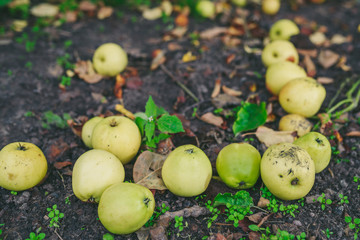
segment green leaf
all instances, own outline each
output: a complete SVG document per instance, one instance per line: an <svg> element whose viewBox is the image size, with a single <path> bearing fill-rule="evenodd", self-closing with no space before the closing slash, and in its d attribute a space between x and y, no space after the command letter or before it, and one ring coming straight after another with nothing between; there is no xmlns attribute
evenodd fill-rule
<svg viewBox="0 0 360 240"><path fill-rule="evenodd" d="M244 190L240 190L242 191L239 191L233 195L230 193L225 193L223 194L219 193L214 199L214 204L213 204L215 207L221 205L225 205L229 204L232 206L236 206L246 208L244 207L249 207L253 206L253 200L248 192Z"/></svg>
<svg viewBox="0 0 360 240"><path fill-rule="evenodd" d="M255 129L265 123L267 118L266 105L265 101L264 103L262 101L260 105L252 103L246 102L237 113L237 118L235 122L234 121L233 130L234 134L236 135L241 132Z"/></svg>
<svg viewBox="0 0 360 240"><path fill-rule="evenodd" d="M155 119L159 116L167 113L163 108L159 108L155 103L152 98L152 96L149 96L149 98L146 104L145 109L145 113L147 116L148 117L153 117Z"/></svg>
<svg viewBox="0 0 360 240"><path fill-rule="evenodd" d="M110 233L107 233L103 235L103 240L114 240L113 234L112 236Z"/></svg>
<svg viewBox="0 0 360 240"><path fill-rule="evenodd" d="M149 142L153 139L155 131L155 122L153 121L151 122L147 122L145 125L145 135L148 142L149 140Z"/></svg>
<svg viewBox="0 0 360 240"><path fill-rule="evenodd" d="M171 116L166 114L162 116L157 120L158 128L161 132L176 133L180 132L184 132L184 130L182 124L180 120L177 116Z"/></svg>
<svg viewBox="0 0 360 240"><path fill-rule="evenodd" d="M147 122L147 120L144 120L144 119L140 117L136 117L135 119L135 123L138 127L140 131L142 137L144 134L144 127Z"/></svg>
<svg viewBox="0 0 360 240"><path fill-rule="evenodd" d="M250 230L255 231L255 232L260 230L260 228L256 225L253 224L248 226Z"/></svg>
<svg viewBox="0 0 360 240"><path fill-rule="evenodd" d="M170 135L162 133L160 133L159 136L154 137L154 139L155 143L159 143L161 141L166 139L170 137Z"/></svg>

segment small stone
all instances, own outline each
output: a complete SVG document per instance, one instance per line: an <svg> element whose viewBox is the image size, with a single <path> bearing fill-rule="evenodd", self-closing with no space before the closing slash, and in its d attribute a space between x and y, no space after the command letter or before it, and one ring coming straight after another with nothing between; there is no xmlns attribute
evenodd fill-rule
<svg viewBox="0 0 360 240"><path fill-rule="evenodd" d="M311 212L310 215L311 217L315 217L315 214Z"/></svg>
<svg viewBox="0 0 360 240"><path fill-rule="evenodd" d="M340 181L340 185L344 188L347 188L348 184L345 180L346 179L344 179Z"/></svg>
<svg viewBox="0 0 360 240"><path fill-rule="evenodd" d="M294 225L298 226L302 226L302 223L298 220L294 220L293 223Z"/></svg>

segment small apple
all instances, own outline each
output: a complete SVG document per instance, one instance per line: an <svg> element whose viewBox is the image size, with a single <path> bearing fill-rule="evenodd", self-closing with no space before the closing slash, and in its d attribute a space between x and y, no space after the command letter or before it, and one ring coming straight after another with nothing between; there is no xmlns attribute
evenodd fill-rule
<svg viewBox="0 0 360 240"><path fill-rule="evenodd" d="M93 130L97 123L104 119L101 117L93 117L84 124L82 129L81 136L84 143L88 148L92 148L92 134Z"/></svg>
<svg viewBox="0 0 360 240"><path fill-rule="evenodd" d="M79 157L75 163L73 168L72 177L72 186L74 194L78 198L82 201L99 202L101 196L105 189L114 184L119 182L123 182L125 177L125 171L123 166L120 160L113 154L104 150L98 149L93 149L86 152Z"/></svg>
<svg viewBox="0 0 360 240"><path fill-rule="evenodd" d="M10 190L15 191L22 191L33 187L40 183L46 175L48 166L46 158L40 148L35 145L31 143L25 142L15 142L7 145L0 151L0 187Z"/></svg>
<svg viewBox="0 0 360 240"><path fill-rule="evenodd" d="M263 0L262 3L262 10L265 14L270 15L275 15L280 10L281 4L280 0Z"/></svg>
<svg viewBox="0 0 360 240"><path fill-rule="evenodd" d="M298 136L302 136L310 132L312 127L312 123L306 119L306 118L298 114L289 114L282 117L279 122L279 130L282 131L296 131Z"/></svg>
<svg viewBox="0 0 360 240"><path fill-rule="evenodd" d="M247 3L247 0L231 0L231 2L235 5L239 7L245 7Z"/></svg>
<svg viewBox="0 0 360 240"><path fill-rule="evenodd" d="M153 214L155 206L155 200L151 191L144 186L133 183L116 183L105 190L101 197L98 208L98 215L101 222L107 230L114 234L127 234L132 233L141 228L150 218Z"/></svg>
<svg viewBox="0 0 360 240"><path fill-rule="evenodd" d="M125 69L128 63L128 59L127 54L120 46L114 43L105 43L98 47L95 51L93 57L93 65L96 71L100 74L104 76L108 76L112 77L117 75Z"/></svg>
<svg viewBox="0 0 360 240"><path fill-rule="evenodd" d="M310 156L305 150L298 146L290 143L280 143L271 146L266 150L261 160L260 169L263 182L272 194L283 200L295 200L306 196L313 186L315 179L315 166L313 161Z"/></svg>
<svg viewBox="0 0 360 240"><path fill-rule="evenodd" d="M283 86L279 94L279 102L282 107L286 112L291 113L295 113L301 115L305 117L311 117L316 114L319 110L326 96L326 91L324 87L314 79L309 77L305 77L292 80Z"/></svg>
<svg viewBox="0 0 360 240"><path fill-rule="evenodd" d="M272 94L277 96L284 85L290 81L297 78L306 77L307 75L305 70L298 65L292 62L286 61L282 61L270 65L267 70L266 73L265 77L266 81L266 87Z"/></svg>
<svg viewBox="0 0 360 240"><path fill-rule="evenodd" d="M288 19L280 19L272 25L269 32L269 36L271 40L289 40L291 37L300 33L300 30L298 26L292 21Z"/></svg>
<svg viewBox="0 0 360 240"><path fill-rule="evenodd" d="M295 47L290 41L282 40L275 40L266 45L262 53L262 60L263 64L267 67L272 64L284 61L289 61L298 64L299 58L298 53Z"/></svg>
<svg viewBox="0 0 360 240"><path fill-rule="evenodd" d="M214 2L213 2L209 0L200 0L196 5L196 10L199 14L200 15L205 18L214 18L216 13L216 8Z"/></svg>
<svg viewBox="0 0 360 240"><path fill-rule="evenodd" d="M314 162L315 166L315 172L318 173L324 170L328 165L330 161L331 157L331 146L328 140L325 136L320 133L316 132L310 132L294 141L294 144L299 146L307 151L311 157Z"/></svg>
<svg viewBox="0 0 360 240"><path fill-rule="evenodd" d="M93 148L98 149L102 149L110 152L114 154L124 165L131 161L135 156L140 148L141 142L141 135L139 130L137 126L133 121L128 118L121 116L111 116L105 118L98 123L94 128L92 135L92 144Z"/></svg>
<svg viewBox="0 0 360 240"><path fill-rule="evenodd" d="M224 183L228 186L232 188L239 189L246 189L251 187L255 185L260 174L260 166L261 156L259 152L256 148L251 145L247 143L233 143L223 148L219 153L216 162L216 169L220 177Z"/></svg>
<svg viewBox="0 0 360 240"><path fill-rule="evenodd" d="M173 151L169 154L164 163L162 169L162 178L166 186L173 194L184 197L190 197L198 195L204 192L207 188L212 176L212 169L211 164L208 158L204 152L199 148L193 145L189 144L178 147Z"/></svg>

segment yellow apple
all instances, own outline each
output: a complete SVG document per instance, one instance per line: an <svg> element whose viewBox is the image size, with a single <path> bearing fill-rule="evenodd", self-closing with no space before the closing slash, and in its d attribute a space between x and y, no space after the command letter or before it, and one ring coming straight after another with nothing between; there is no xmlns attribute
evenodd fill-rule
<svg viewBox="0 0 360 240"><path fill-rule="evenodd" d="M299 58L298 53L295 47L290 41L282 40L275 40L266 45L262 53L262 60L263 64L267 67L272 64L285 61L289 61L298 64Z"/></svg>
<svg viewBox="0 0 360 240"><path fill-rule="evenodd" d="M178 147L173 151L169 154L164 163L162 169L162 178L166 186L173 194L184 197L190 197L198 195L204 192L207 188L212 176L212 169L211 164L208 158L204 152L199 148L193 145L189 144Z"/></svg>
<svg viewBox="0 0 360 240"><path fill-rule="evenodd" d="M279 130L282 131L296 131L298 136L302 136L310 132L312 127L312 123L304 117L298 114L289 114L282 117L279 122Z"/></svg>
<svg viewBox="0 0 360 240"><path fill-rule="evenodd" d="M307 195L313 186L315 179L315 166L313 161L310 156L305 150L298 146L290 143L280 143L271 146L266 150L261 160L260 169L263 182L272 194L283 200L294 200L299 199Z"/></svg>
<svg viewBox="0 0 360 240"><path fill-rule="evenodd" d="M330 161L331 157L331 146L328 140L325 136L320 133L316 132L310 132L301 137L294 141L294 144L299 146L306 150L309 154L314 162L315 166L315 172L318 173L324 170L328 165Z"/></svg>
<svg viewBox="0 0 360 240"><path fill-rule="evenodd" d="M111 116L105 118L95 125L92 135L92 144L93 148L98 149L102 149L108 151L112 153L124 164L126 164L132 160L136 155L140 147L141 143L141 135L139 130L137 126L133 121L126 117L120 116Z"/></svg>
<svg viewBox="0 0 360 240"><path fill-rule="evenodd" d="M269 32L269 36L271 40L289 40L291 37L300 33L300 30L298 26L292 21L288 19L280 19L272 25Z"/></svg>
<svg viewBox="0 0 360 240"><path fill-rule="evenodd" d="M247 0L231 0L231 2L235 5L239 7L245 7L247 3Z"/></svg>
<svg viewBox="0 0 360 240"><path fill-rule="evenodd" d="M265 14L270 15L275 15L280 10L281 4L280 0L262 0L262 10Z"/></svg>
<svg viewBox="0 0 360 240"><path fill-rule="evenodd" d="M326 91L324 87L314 79L309 77L305 77L292 80L283 86L279 94L279 102L282 107L286 112L291 113L295 113L301 115L305 117L311 117L316 114L319 110L326 96Z"/></svg>
<svg viewBox="0 0 360 240"><path fill-rule="evenodd" d="M223 148L219 153L216 162L216 169L222 181L228 186L232 188L239 189L246 189L251 187L255 185L260 174L260 164L261 156L259 152L256 148L251 145L247 143L232 143Z"/></svg>
<svg viewBox="0 0 360 240"><path fill-rule="evenodd" d="M133 183L118 183L111 186L105 190L101 197L98 208L98 215L101 222L107 230L114 234L129 234L141 228L150 218L153 214L155 206L155 200L151 191L146 187Z"/></svg>
<svg viewBox="0 0 360 240"><path fill-rule="evenodd" d="M87 147L92 148L92 133L94 128L96 124L102 120L104 119L101 117L93 117L84 124L82 129L81 136L84 143Z"/></svg>
<svg viewBox="0 0 360 240"><path fill-rule="evenodd" d="M196 5L196 11L203 17L207 18L211 18L215 17L216 9L214 2L213 2L209 0L200 0Z"/></svg>
<svg viewBox="0 0 360 240"><path fill-rule="evenodd" d="M46 158L40 148L35 145L31 143L25 142L15 142L7 145L0 151L0 187L10 190L15 191L22 191L33 187L40 183L46 175L48 166Z"/></svg>
<svg viewBox="0 0 360 240"><path fill-rule="evenodd" d="M93 57L93 65L96 71L100 74L104 76L108 76L112 77L117 75L125 69L128 63L128 59L127 54L118 44L112 43L105 43L98 47L95 51Z"/></svg>
<svg viewBox="0 0 360 240"><path fill-rule="evenodd" d="M86 152L79 157L75 163L73 168L72 179L72 186L74 194L78 198L82 201L99 202L101 196L105 189L114 184L119 182L123 182L125 177L125 171L123 166L120 160L113 154L104 150L98 149L93 149Z"/></svg>
<svg viewBox="0 0 360 240"><path fill-rule="evenodd" d="M302 68L298 65L292 62L286 61L282 61L270 65L267 70L266 73L265 77L266 83L266 87L272 94L277 96L284 85L290 81L297 78L306 77L307 75L304 69Z"/></svg>

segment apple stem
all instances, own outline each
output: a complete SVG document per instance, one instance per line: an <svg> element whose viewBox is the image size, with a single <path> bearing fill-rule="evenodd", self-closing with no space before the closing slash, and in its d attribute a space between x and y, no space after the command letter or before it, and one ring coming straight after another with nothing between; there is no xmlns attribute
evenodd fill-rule
<svg viewBox="0 0 360 240"><path fill-rule="evenodd" d="M26 151L27 149L23 144L22 146L20 142L17 149L17 150Z"/></svg>
<svg viewBox="0 0 360 240"><path fill-rule="evenodd" d="M188 149L187 149L184 151L190 154L192 154L194 151L194 149L192 148Z"/></svg>
<svg viewBox="0 0 360 240"><path fill-rule="evenodd" d="M113 119L110 123L110 126L113 127L117 126L119 124L114 120Z"/></svg>

